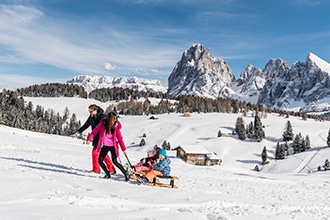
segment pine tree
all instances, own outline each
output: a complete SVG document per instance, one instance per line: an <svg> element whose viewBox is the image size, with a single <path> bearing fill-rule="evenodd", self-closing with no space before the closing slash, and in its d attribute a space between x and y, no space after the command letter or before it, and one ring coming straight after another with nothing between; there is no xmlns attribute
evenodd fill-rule
<svg viewBox="0 0 330 220"><path fill-rule="evenodd" d="M143 137L140 142L139 146L144 146L146 143Z"/></svg>
<svg viewBox="0 0 330 220"><path fill-rule="evenodd" d="M328 132L327 143L328 147L330 147L330 128Z"/></svg>
<svg viewBox="0 0 330 220"><path fill-rule="evenodd" d="M301 152L304 152L306 149L306 143L304 138L301 138L301 149L300 147Z"/></svg>
<svg viewBox="0 0 330 220"><path fill-rule="evenodd" d="M278 159L285 159L285 148L284 144L280 144L279 146L278 155Z"/></svg>
<svg viewBox="0 0 330 220"><path fill-rule="evenodd" d="M169 141L167 144L167 149L165 150L171 150L171 145Z"/></svg>
<svg viewBox="0 0 330 220"><path fill-rule="evenodd" d="M265 134L263 130L262 124L260 119L259 114L257 114L255 115L254 126L254 140L255 138L258 142L262 141L262 140L265 136Z"/></svg>
<svg viewBox="0 0 330 220"><path fill-rule="evenodd" d="M302 120L307 120L307 115L308 114L304 113L302 115Z"/></svg>
<svg viewBox="0 0 330 220"><path fill-rule="evenodd" d="M66 135L71 135L75 133L76 133L76 132L79 128L79 122L78 124L77 119L75 113L73 113L70 119L69 127L68 127Z"/></svg>
<svg viewBox="0 0 330 220"><path fill-rule="evenodd" d="M247 132L247 136L249 139L253 138L254 134L254 127L252 122L250 122L248 126L247 130L246 134Z"/></svg>
<svg viewBox="0 0 330 220"><path fill-rule="evenodd" d="M255 171L259 172L260 170L259 166L257 164L254 169L254 171Z"/></svg>
<svg viewBox="0 0 330 220"><path fill-rule="evenodd" d="M245 140L246 138L246 132L243 118L242 117L238 117L236 121L235 128L236 133L237 133L240 140Z"/></svg>
<svg viewBox="0 0 330 220"><path fill-rule="evenodd" d="M310 140L308 135L306 135L305 142L306 150L308 150L312 147L311 146Z"/></svg>
<svg viewBox="0 0 330 220"><path fill-rule="evenodd" d="M261 156L262 158L262 164L266 164L267 162L267 153L266 146L264 146Z"/></svg>
<svg viewBox="0 0 330 220"><path fill-rule="evenodd" d="M221 130L219 130L217 134L217 137L221 137L222 135Z"/></svg>
<svg viewBox="0 0 330 220"><path fill-rule="evenodd" d="M285 159L285 146L284 144L280 144L278 142L275 150L275 159L279 160L281 159Z"/></svg>
<svg viewBox="0 0 330 220"><path fill-rule="evenodd" d="M70 112L68 107L65 107L63 114L63 120L64 122L69 118Z"/></svg>
<svg viewBox="0 0 330 220"><path fill-rule="evenodd" d="M287 121L282 137L283 135L283 141L289 141L293 140L293 131L292 126L289 120Z"/></svg>
<svg viewBox="0 0 330 220"><path fill-rule="evenodd" d="M284 144L284 149L287 153L286 154L288 157L290 154L290 150L288 145L286 141Z"/></svg>
<svg viewBox="0 0 330 220"><path fill-rule="evenodd" d="M167 144L166 140L164 140L162 145L162 149L165 149L167 145Z"/></svg>
<svg viewBox="0 0 330 220"><path fill-rule="evenodd" d="M330 170L330 164L328 159L326 159L325 164L323 166L325 171Z"/></svg>
<svg viewBox="0 0 330 220"><path fill-rule="evenodd" d="M275 159L280 159L278 158L279 150L279 143L278 141L275 149Z"/></svg>
<svg viewBox="0 0 330 220"><path fill-rule="evenodd" d="M299 135L296 135L294 140L293 141L293 147L292 145L294 152L294 154L302 152L301 151L301 140Z"/></svg>

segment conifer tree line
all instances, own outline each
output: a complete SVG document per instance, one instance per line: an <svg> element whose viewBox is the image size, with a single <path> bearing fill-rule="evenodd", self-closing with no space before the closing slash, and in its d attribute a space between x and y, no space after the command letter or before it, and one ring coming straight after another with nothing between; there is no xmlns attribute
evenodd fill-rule
<svg viewBox="0 0 330 220"><path fill-rule="evenodd" d="M165 93L160 93L134 90L126 88L119 88L119 87L95 89L87 95L87 93L83 87L74 84L46 83L48 84L35 85L16 90L21 96L36 97L77 97L94 99L103 102L114 101L118 102L116 106L118 112L126 115L159 114L175 112L181 113L188 112L200 112L205 113L212 112L235 113L257 109L263 112L264 108L260 105L257 105L227 98L222 98L214 99L189 95L172 96ZM152 105L149 99L151 98L157 98L162 100L156 105ZM139 101L140 98L144 98L146 101ZM168 100L174 100L177 102L174 103ZM272 111L269 107L268 112Z"/></svg>
<svg viewBox="0 0 330 220"><path fill-rule="evenodd" d="M87 93L83 87L73 84L48 83L47 84L35 85L30 86L26 88L22 88L17 90L17 91L21 96L34 97L76 97L87 98Z"/></svg>
<svg viewBox="0 0 330 220"><path fill-rule="evenodd" d="M62 116L57 112L57 113L52 109L45 110L42 106L38 105L34 107L31 102L25 103L23 97L19 95L17 91L4 90L0 94L1 105L0 118L0 124L21 129L39 132L44 133L60 135L70 135L76 132L76 131L81 125L79 120L78 122L74 112L70 117L70 113L69 108L65 107Z"/></svg>
<svg viewBox="0 0 330 220"><path fill-rule="evenodd" d="M277 109L265 108L261 105L258 105L247 102L234 99L220 97L216 99L207 98L198 96L188 95L172 96L166 93L160 93L145 91L141 91L117 87L96 89L88 94L83 87L75 84L48 83L44 84L31 86L17 90L20 96L37 97L77 97L94 99L103 102L114 101L118 101L117 111L125 115L159 114L175 112L181 113L188 112L208 113L209 112L236 113L241 113L245 114L250 111L263 112L269 113L272 112L282 115L301 117L305 120L308 118L312 118L320 121L329 120L329 118L324 115L308 114L299 112L279 110ZM162 100L156 105L152 105L148 98L157 98ZM144 98L146 101L139 101L140 98ZM170 100L177 100L174 104Z"/></svg>
<svg viewBox="0 0 330 220"><path fill-rule="evenodd" d="M75 113L70 114L69 109L65 109L63 113L61 114L51 109L45 109L41 106L34 106L30 103L24 101L23 96L34 97L70 97L91 98L102 102L113 101L117 101L116 105L109 105L105 112L115 110L121 114L130 115L142 115L171 113L174 112L180 113L191 112L206 113L211 112L234 113L243 113L243 116L250 111L266 113L271 112L279 113L281 115L287 115L302 116L298 113L275 110L258 105L252 104L248 102L235 100L227 98L220 98L214 99L189 95L172 96L165 93L157 93L120 88L109 88L97 89L88 94L83 87L73 84L47 83L48 84L34 85L12 91L4 89L0 95L1 101L0 123L8 126L45 133L64 135L69 135L75 132L80 126L80 121L77 121ZM261 141L264 136L260 119L256 118L254 124L245 129L245 134L248 138L252 138ZM161 100L156 104L152 104L150 98L157 98ZM304 117L310 118L314 116L303 114ZM240 138L244 139L244 133L240 133ZM317 121L324 118L317 117ZM239 128L240 131L244 129Z"/></svg>

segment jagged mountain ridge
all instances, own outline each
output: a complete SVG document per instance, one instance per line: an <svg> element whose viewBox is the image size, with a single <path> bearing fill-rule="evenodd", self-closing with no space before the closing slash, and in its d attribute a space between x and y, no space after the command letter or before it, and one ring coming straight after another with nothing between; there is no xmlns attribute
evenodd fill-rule
<svg viewBox="0 0 330 220"><path fill-rule="evenodd" d="M306 112L317 109L320 110L330 109L329 101L330 99L330 73L330 64L318 57L313 53L309 53L305 62L296 61L291 68L288 63L280 58L276 59L270 59L263 70L250 64L245 69L237 80L227 62L222 59L213 57L210 53L210 49L205 49L203 45L199 44L195 44L189 49L184 51L181 58L174 67L168 79L168 87L158 80L145 79L134 77L82 76L75 77L66 83L74 83L82 85L89 92L97 88L119 87L156 92L168 93L172 95L194 95L212 98L223 97L227 97L242 100L272 108L283 109L293 109Z"/></svg>
<svg viewBox="0 0 330 220"><path fill-rule="evenodd" d="M305 62L295 62L290 69L289 65L286 62L280 59L274 60L270 60L267 64L263 72L266 73L267 81L258 98L257 104L261 104L263 105L281 109L300 107L300 111L307 111L305 107L312 108L311 105L324 105L324 103L328 103L328 99L330 98L330 64L316 56L315 54L309 53Z"/></svg>
<svg viewBox="0 0 330 220"><path fill-rule="evenodd" d="M323 105L327 102L330 96L329 82L330 64L318 57L313 53L309 53L305 62L295 62L291 68L287 62L281 59L271 59L262 70L249 64L237 80L234 78L229 66L224 60L215 58L211 55L209 49L205 49L201 44L195 44L189 50L185 50L180 61L178 62L170 75L168 82L169 88L168 93L176 95L185 94L198 95L215 98L220 97L228 97L250 102L268 107L280 109L290 109L300 107L300 111L305 111L304 107L308 105L308 109L318 109L312 105ZM218 66L214 64L220 60L224 65ZM198 78L203 82L195 82ZM228 85L229 78L232 82ZM196 63L199 65L190 65ZM224 90L229 92L221 92ZM206 91L206 94L201 92Z"/></svg>

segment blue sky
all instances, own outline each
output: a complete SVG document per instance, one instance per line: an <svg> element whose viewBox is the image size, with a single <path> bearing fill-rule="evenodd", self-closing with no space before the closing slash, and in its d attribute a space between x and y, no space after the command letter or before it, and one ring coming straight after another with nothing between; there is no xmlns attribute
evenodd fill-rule
<svg viewBox="0 0 330 220"><path fill-rule="evenodd" d="M224 59L232 69L237 79L247 65L251 64L262 69L271 58L282 58L291 65L296 61L304 61L310 51L329 63L330 59L330 1L326 0L220 0L98 0L91 1L70 0L1 0L0 7L0 88L17 88L49 82L58 82L63 83L75 76L80 75L133 76L160 80L166 84L169 76L184 51L197 42L210 49L211 54L215 57Z"/></svg>

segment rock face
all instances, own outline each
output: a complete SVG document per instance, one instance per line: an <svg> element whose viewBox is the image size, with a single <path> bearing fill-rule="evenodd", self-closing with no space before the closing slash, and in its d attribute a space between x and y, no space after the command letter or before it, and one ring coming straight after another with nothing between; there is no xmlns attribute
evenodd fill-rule
<svg viewBox="0 0 330 220"><path fill-rule="evenodd" d="M243 101L245 96L246 98L244 99L251 100L256 100L260 91L262 90L264 86L266 81L264 73L262 72L260 68L255 67L249 64L240 76L234 84L233 82L233 87L237 94L238 99L243 99ZM255 101L252 102L255 103Z"/></svg>
<svg viewBox="0 0 330 220"><path fill-rule="evenodd" d="M194 95L214 98L221 97L229 97L235 93L231 88L231 84L235 79L233 72L227 63L222 59L215 58L210 54L210 50L205 48L200 44L194 44L190 49L183 52L181 59L175 66L168 79L168 93L172 95Z"/></svg>
<svg viewBox="0 0 330 220"><path fill-rule="evenodd" d="M308 109L318 109L312 103L316 105L323 105L322 109L324 109L324 102L327 102L326 98L330 96L330 64L316 56L315 54L309 53L305 62L296 62L290 67L287 62L281 59L270 59L263 70L249 64L237 80L236 80L230 67L224 60L215 58L210 54L210 50L205 48L200 44L195 44L189 49L184 51L181 58L171 73L168 79L168 93L172 95L194 95L213 98L222 97L226 97L238 99L273 108L283 109L308 106Z"/></svg>
<svg viewBox="0 0 330 220"><path fill-rule="evenodd" d="M285 109L292 106L292 103L304 103L304 105L319 101L330 96L330 80L329 76L330 68L330 64L319 58L310 52L307 57L305 62L295 62L291 69L285 61L279 59L275 60L270 60L263 71L266 75L267 81L263 89L260 93L257 104L261 104L265 106L273 107L281 109Z"/></svg>

